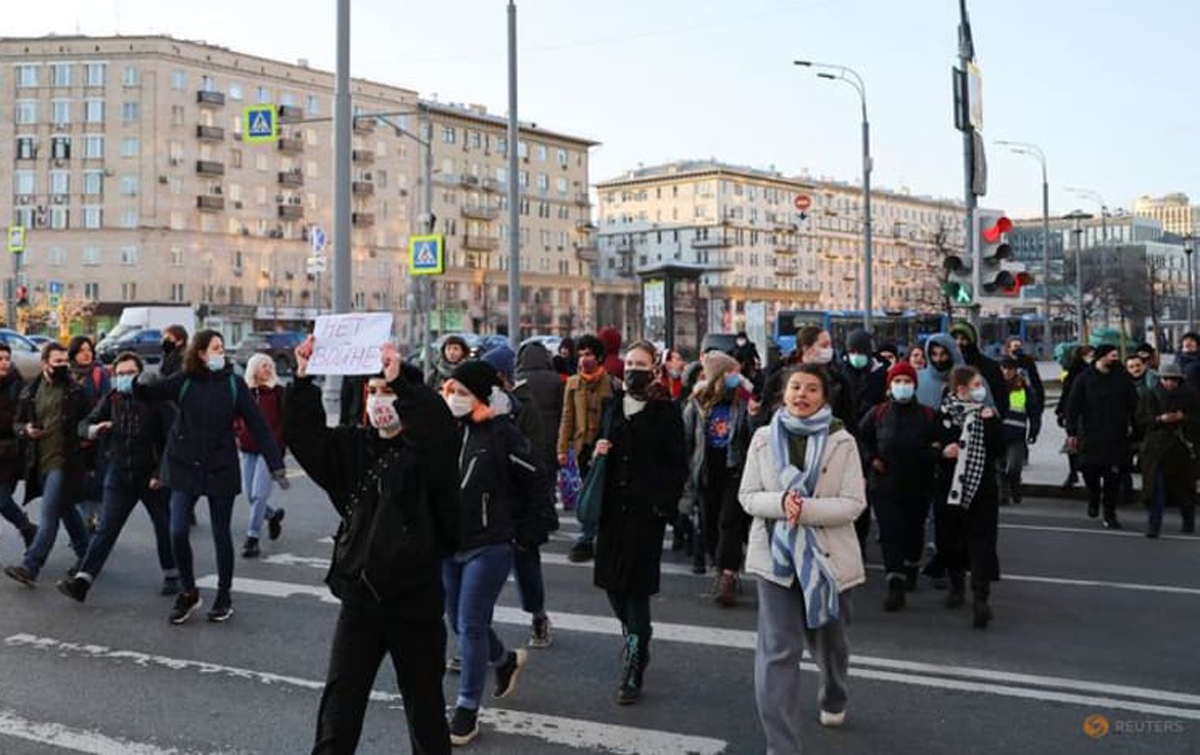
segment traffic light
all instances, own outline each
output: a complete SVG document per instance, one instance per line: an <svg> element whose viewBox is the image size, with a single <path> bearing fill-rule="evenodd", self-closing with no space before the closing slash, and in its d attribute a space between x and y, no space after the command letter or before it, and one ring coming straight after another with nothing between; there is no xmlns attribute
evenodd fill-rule
<svg viewBox="0 0 1200 755"><path fill-rule="evenodd" d="M18 306L28 306L29 302L28 297L28 289L26 285L22 284L17 286L16 291L16 302Z"/></svg>
<svg viewBox="0 0 1200 755"><path fill-rule="evenodd" d="M943 294L948 298L953 305L965 306L972 304L974 299L971 278L971 261L968 251L957 254L947 255L943 262L943 267L947 273L946 281L942 285Z"/></svg>
<svg viewBox="0 0 1200 755"><path fill-rule="evenodd" d="M980 250L980 258L983 266L981 278L983 290L990 294L998 294L1014 288L1016 281L1013 272L1003 264L1011 257L1011 248L1004 237L1012 228L1012 222L1002 211L982 210L977 211L974 217L975 238Z"/></svg>

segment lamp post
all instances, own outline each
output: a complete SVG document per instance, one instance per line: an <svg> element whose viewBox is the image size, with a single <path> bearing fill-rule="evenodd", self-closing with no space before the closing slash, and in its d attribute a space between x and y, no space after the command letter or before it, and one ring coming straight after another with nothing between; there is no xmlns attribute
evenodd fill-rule
<svg viewBox="0 0 1200 755"><path fill-rule="evenodd" d="M1103 196L1095 190L1075 187L1065 187L1065 191L1093 202L1099 206L1101 213L1101 237L1102 241L1100 255L1100 278L1102 287L1107 285L1107 250L1109 239L1107 220L1111 213L1108 205ZM1102 297L1102 313L1104 325L1108 325L1109 315L1107 297Z"/></svg>
<svg viewBox="0 0 1200 755"><path fill-rule="evenodd" d="M520 138L518 114L517 37L517 11L514 0L510 0L507 7L508 33L508 111L507 137L508 163L508 205L509 217L508 240L508 280L509 286L508 317L508 339L513 352L517 351L521 340L520 327L520 302L521 298L520 273L520 199L518 151Z"/></svg>
<svg viewBox="0 0 1200 755"><path fill-rule="evenodd" d="M1083 306L1082 263L1082 245L1081 238L1083 231L1083 222L1094 217L1090 214L1076 210L1062 219L1072 221L1072 232L1074 239L1075 263L1075 288L1076 310L1077 339L1081 345L1084 340L1085 320Z"/></svg>
<svg viewBox="0 0 1200 755"><path fill-rule="evenodd" d="M1043 243L1043 274L1044 312L1047 343L1049 340L1051 314L1050 275L1050 239L1049 216L1049 193L1047 171L1047 161L1044 151L1034 143L997 140L996 144L1008 147L1014 153L1032 157L1040 163L1042 175Z"/></svg>
<svg viewBox="0 0 1200 755"><path fill-rule="evenodd" d="M1192 258L1194 250L1194 237L1190 232L1183 237L1185 258L1187 267L1187 308L1188 332L1195 332L1195 292L1194 269L1192 262Z"/></svg>
<svg viewBox="0 0 1200 755"><path fill-rule="evenodd" d="M862 78L855 70L845 66L802 60L796 60L794 65L816 69L819 78L845 82L854 88L859 94L862 118L862 173L864 204L864 256L863 260L864 304L863 328L870 333L871 327L873 300L872 264L873 260L872 241L871 186L872 159L870 153L869 125L865 84Z"/></svg>

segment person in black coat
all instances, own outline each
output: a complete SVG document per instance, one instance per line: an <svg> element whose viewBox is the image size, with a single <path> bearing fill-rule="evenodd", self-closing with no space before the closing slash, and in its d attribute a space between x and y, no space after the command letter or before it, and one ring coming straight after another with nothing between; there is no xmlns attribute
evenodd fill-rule
<svg viewBox="0 0 1200 755"><path fill-rule="evenodd" d="M560 425L563 408L563 384L552 363L550 354L540 342L529 342L519 349L513 392L516 398L540 416L542 426L547 429L544 447L535 449L543 460L544 468L549 472L556 468L557 429Z"/></svg>
<svg viewBox="0 0 1200 755"><path fill-rule="evenodd" d="M974 368L983 376L988 393L987 402L1002 418L1008 409L1008 394L999 363L983 354L979 347L979 336L973 325L965 321L958 321L953 324L949 331L950 335L955 338L965 364Z"/></svg>
<svg viewBox="0 0 1200 755"><path fill-rule="evenodd" d="M180 573L182 589L168 618L172 624L183 624L202 601L196 588L191 547L189 517L201 495L208 498L218 573L217 599L208 614L209 621L226 621L232 614L231 591L234 563L231 523L234 500L241 491L241 477L233 420L240 417L255 439L277 483L285 490L288 486L280 450L244 380L234 375L227 365L222 336L214 330L203 330L196 334L185 355L183 371L164 380L148 383L143 375L134 385L135 399L174 401L178 412L168 441L161 480L172 492L170 525L174 558Z"/></svg>
<svg viewBox="0 0 1200 755"><path fill-rule="evenodd" d="M862 329L851 332L847 340L847 352L845 360L838 365L838 370L845 378L850 387L855 411L861 414L873 408L886 398L887 367L873 358L873 349L871 335ZM854 429L858 426L861 416L857 416L847 426Z"/></svg>
<svg viewBox="0 0 1200 755"><path fill-rule="evenodd" d="M187 330L181 325L170 325L165 329L162 344L163 356L159 371L160 377L167 378L183 370L183 357L189 338Z"/></svg>
<svg viewBox="0 0 1200 755"><path fill-rule="evenodd" d="M38 530L14 499L16 484L22 480L24 461L20 440L14 428L20 396L24 388L24 383L12 360L11 348L6 343L0 343L0 515L18 529L26 548L31 545Z"/></svg>
<svg viewBox="0 0 1200 755"><path fill-rule="evenodd" d="M1036 398L1038 406L1044 408L1046 404L1045 388L1038 369L1037 361L1025 351L1024 342L1020 337L1014 336L1006 340L1004 356L1014 359L1032 394L1029 398ZM1037 423L1040 427L1040 416Z"/></svg>
<svg viewBox="0 0 1200 755"><path fill-rule="evenodd" d="M121 353L113 363L115 389L109 392L79 425L79 437L94 440L102 436L106 439L105 449L108 455L99 524L77 573L57 583L58 591L79 602L83 602L111 552L130 514L140 498L152 521L160 566L164 576L161 594L176 595L179 590L178 572L174 564L169 525L169 492L158 479L159 469L174 416L173 407L166 401L139 401L132 398L133 384L144 369L142 360L134 353Z"/></svg>
<svg viewBox="0 0 1200 755"><path fill-rule="evenodd" d="M1092 347L1085 344L1075 348L1065 375L1062 381L1060 396L1055 409L1057 425L1065 429L1067 410L1071 389L1076 381L1090 366L1093 358ZM1071 450L1068 445L1065 449L1067 453L1069 469L1067 477L1062 485L1064 491L1069 490L1078 484L1079 473L1078 454Z"/></svg>
<svg viewBox="0 0 1200 755"><path fill-rule="evenodd" d="M456 551L460 536L456 428L442 398L424 384L419 369L403 365L395 346L383 346L383 373L368 378L366 403L369 427L352 424L328 428L320 390L306 373L316 337L310 336L296 351L296 380L287 392L283 437L308 477L326 492L340 519L326 583L341 602L318 719L313 755L339 755L356 751L375 675L385 654L391 656L404 705L413 753L446 755L451 751L442 688L446 640L441 560Z"/></svg>
<svg viewBox="0 0 1200 755"><path fill-rule="evenodd" d="M67 531L76 555L81 560L87 550L88 534L76 505L83 493L86 467L76 429L89 410L88 400L82 389L72 380L67 351L60 343L48 343L42 349L42 372L21 393L14 429L18 437L27 440L24 478L26 503L39 497L43 498L40 524L34 541L26 552L22 564L5 568L5 574L21 584L32 587L56 540L60 521Z"/></svg>
<svg viewBox="0 0 1200 755"><path fill-rule="evenodd" d="M917 372L908 362L899 362L887 372L887 382L890 398L865 413L856 436L867 474L868 500L878 522L889 593L883 606L886 611L896 611L905 607L907 591L916 590L926 520L932 493L932 483L940 451L939 430L934 411L916 401Z"/></svg>
<svg viewBox="0 0 1200 755"><path fill-rule="evenodd" d="M608 437L598 440L594 454L607 457L603 503L601 508L595 554L594 584L605 591L625 636L624 667L616 701L629 705L638 699L649 660L649 645L652 633L650 597L659 591L663 537L667 520L673 519L689 472L682 419L678 408L663 387L652 380L656 357L655 348L645 341L632 344L625 356L624 391L607 401L604 411L612 418Z"/></svg>
<svg viewBox="0 0 1200 755"><path fill-rule="evenodd" d="M1088 517L1096 518L1103 504L1103 524L1106 529L1121 529L1115 513L1121 487L1121 471L1130 458L1131 429L1135 426L1138 401L1136 391L1120 363L1120 354L1115 346L1103 345L1095 348L1092 366L1073 382L1068 395L1065 425L1069 450L1078 454L1078 463L1088 490Z"/></svg>

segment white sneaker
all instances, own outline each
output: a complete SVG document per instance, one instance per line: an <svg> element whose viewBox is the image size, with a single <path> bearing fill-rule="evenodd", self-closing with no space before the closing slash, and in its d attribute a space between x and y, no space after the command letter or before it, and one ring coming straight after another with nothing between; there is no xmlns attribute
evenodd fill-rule
<svg viewBox="0 0 1200 755"><path fill-rule="evenodd" d="M820 725L830 728L837 728L843 726L846 716L845 711L838 713L833 713L822 710L820 713Z"/></svg>

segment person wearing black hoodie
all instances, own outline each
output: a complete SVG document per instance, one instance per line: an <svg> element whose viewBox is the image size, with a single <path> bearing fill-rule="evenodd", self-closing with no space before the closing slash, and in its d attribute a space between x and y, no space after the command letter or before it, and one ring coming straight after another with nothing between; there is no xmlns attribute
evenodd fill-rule
<svg viewBox="0 0 1200 755"><path fill-rule="evenodd" d="M868 410L879 405L885 399L887 379L887 368L873 358L872 338L868 332L860 329L852 332L848 337L846 358L837 366L837 372L841 373L850 387L855 414L848 425L852 434L857 432L861 425L862 414ZM856 521L855 527L861 548L865 554L871 527L872 508L867 506Z"/></svg>
<svg viewBox="0 0 1200 755"><path fill-rule="evenodd" d="M413 753L445 755L451 752L442 685L446 639L441 560L457 549L460 538L456 427L442 399L424 384L419 370L403 364L394 346L383 346L382 372L368 379L366 400L369 427L353 425L328 428L320 391L306 372L316 338L310 335L295 351L297 368L294 384L287 390L284 439L302 468L327 495L340 519L326 584L341 603L317 725L313 755L342 755L356 750L376 674L385 654L391 657L403 701Z"/></svg>
<svg viewBox="0 0 1200 755"><path fill-rule="evenodd" d="M998 363L982 353L978 346L979 340L977 331L968 321L956 321L948 332L956 341L965 364L975 368L983 378L988 395L985 403L994 409L998 415L1003 416L1008 412L1008 392L1003 375Z"/></svg>
<svg viewBox="0 0 1200 755"><path fill-rule="evenodd" d="M37 529L14 499L15 488L23 475L23 461L20 441L14 428L19 401L24 385L19 372L12 361L11 349L6 343L0 343L0 514L18 530L27 549L33 542Z"/></svg>
<svg viewBox="0 0 1200 755"><path fill-rule="evenodd" d="M159 371L160 377L165 379L183 369L183 357L189 337L187 330L181 325L175 324L167 327L164 331L162 343L163 356Z"/></svg>

